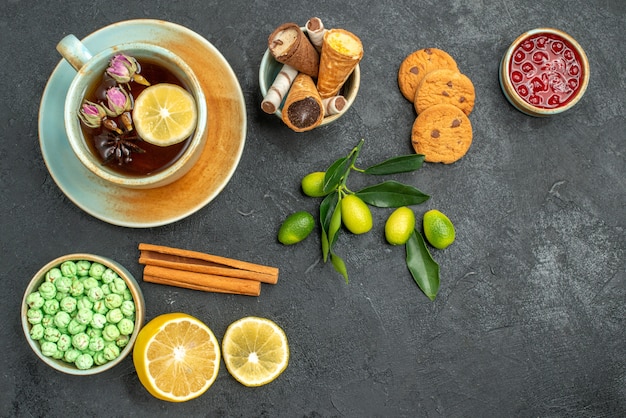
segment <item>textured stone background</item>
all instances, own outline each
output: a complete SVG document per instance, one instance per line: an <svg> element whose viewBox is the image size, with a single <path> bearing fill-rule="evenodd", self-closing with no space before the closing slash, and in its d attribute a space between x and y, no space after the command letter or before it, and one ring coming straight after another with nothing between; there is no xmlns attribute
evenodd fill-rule
<svg viewBox="0 0 626 418"><path fill-rule="evenodd" d="M242 416L301 417L425 416L617 417L626 415L625 201L626 59L624 53L626 4L623 0L513 1L470 0L352 1L336 2L216 0L105 2L3 0L0 4L0 92L0 184L2 192L0 326L0 416ZM228 60L242 85L248 113L247 143L239 168L223 192L205 208L180 222L153 229L131 229L109 225L86 214L65 197L48 174L39 149L37 126L38 105L47 79L59 60L54 45L69 32L81 37L111 23L132 18L159 18L187 26L212 42ZM148 319L165 312L183 311L203 319L221 340L227 325L247 314L272 318L288 332L292 355L289 367L277 381L258 389L243 388L222 368L214 386L200 398L178 406L153 399L138 382L130 357L116 369L95 377L70 377L52 371L30 352L19 325L19 304L28 279L49 259L71 252L92 252L117 259L140 279L137 245L140 241L176 246L277 266L281 269L280 283L255 298L208 294L144 284ZM432 251L441 268L441 290L433 303L420 292L405 268L403 250L386 245L382 231L389 210L374 209L375 228L365 236L342 235L337 248L348 264L351 280L348 286L320 257L317 233L297 246L283 247L275 239L281 221L294 210L316 211L317 201L301 195L298 181L310 171L321 170L365 137L360 163L363 167L390 157L412 152L408 136L416 113L397 88L395 72L408 53L426 46L447 50L476 85L477 101L473 114L474 142L467 156L451 166L426 164L420 171L393 177L416 186L433 198L414 208L419 219L427 209L438 208L450 216L457 228L457 242L444 251ZM261 111L257 72L268 34L280 24L291 20L303 24L311 16L320 16L328 27L342 27L360 35L365 47L360 95L339 123L297 135ZM592 69L590 85L583 101L567 114L549 119L530 118L513 109L502 96L497 79L498 62L509 44L522 32L545 25L571 33L587 51ZM374 180L354 174L349 182L356 189Z"/></svg>

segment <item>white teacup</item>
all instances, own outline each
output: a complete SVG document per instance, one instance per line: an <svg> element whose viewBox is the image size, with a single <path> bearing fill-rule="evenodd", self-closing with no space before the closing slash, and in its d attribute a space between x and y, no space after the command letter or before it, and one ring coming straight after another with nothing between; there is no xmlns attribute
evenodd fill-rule
<svg viewBox="0 0 626 418"><path fill-rule="evenodd" d="M208 119L206 102L203 90L191 68L180 58L169 50L153 44L145 43L127 43L108 48L93 55L84 44L73 35L68 35L58 43L57 49L63 57L77 72L68 90L65 102L64 119L67 137L73 150L83 165L100 178L122 187L147 189L167 185L177 180L187 173L198 160L206 144ZM127 175L104 164L99 156L95 155L93 149L87 143L81 125L81 121L78 115L87 94L100 83L112 57L118 54L131 56L141 63L142 59L147 60L167 69L181 81L194 97L197 111L197 124L189 143L173 163L156 172L141 176Z"/></svg>

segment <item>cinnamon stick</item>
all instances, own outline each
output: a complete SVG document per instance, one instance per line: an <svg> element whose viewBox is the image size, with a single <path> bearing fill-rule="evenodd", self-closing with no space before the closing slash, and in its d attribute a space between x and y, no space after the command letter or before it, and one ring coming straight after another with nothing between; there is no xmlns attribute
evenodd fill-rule
<svg viewBox="0 0 626 418"><path fill-rule="evenodd" d="M208 254L199 252L175 248L143 243L139 243L139 250L141 251L139 260L140 264L172 268L180 270L254 280L265 283L273 284L277 283L279 270L277 268Z"/></svg>
<svg viewBox="0 0 626 418"><path fill-rule="evenodd" d="M215 292L254 296L260 296L261 282L252 280L221 276L180 270L150 265L144 266L144 281L158 284L162 284L191 289Z"/></svg>

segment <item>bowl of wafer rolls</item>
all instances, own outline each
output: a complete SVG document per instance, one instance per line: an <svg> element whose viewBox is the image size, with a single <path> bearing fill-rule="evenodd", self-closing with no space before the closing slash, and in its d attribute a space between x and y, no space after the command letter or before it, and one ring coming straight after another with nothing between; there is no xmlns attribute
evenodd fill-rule
<svg viewBox="0 0 626 418"><path fill-rule="evenodd" d="M305 27L294 23L285 23L277 27L268 37L268 47L263 56L259 71L259 84L263 99L260 107L265 113L277 116L291 129L296 132L304 132L332 123L346 113L356 98L360 85L360 62L363 56L363 47L361 41L355 34L343 29L326 29L320 18L314 17L307 21Z"/></svg>

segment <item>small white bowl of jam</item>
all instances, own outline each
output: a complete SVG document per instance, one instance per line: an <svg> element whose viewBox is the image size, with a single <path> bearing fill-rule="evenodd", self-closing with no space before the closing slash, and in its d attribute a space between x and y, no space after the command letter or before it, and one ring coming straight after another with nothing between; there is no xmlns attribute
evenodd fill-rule
<svg viewBox="0 0 626 418"><path fill-rule="evenodd" d="M507 50L500 63L499 79L505 97L518 110L528 115L540 117L551 116L566 111L579 102L586 90L589 79L589 64L586 54L578 42L565 32L550 28L538 28L526 32L518 37Z"/></svg>

